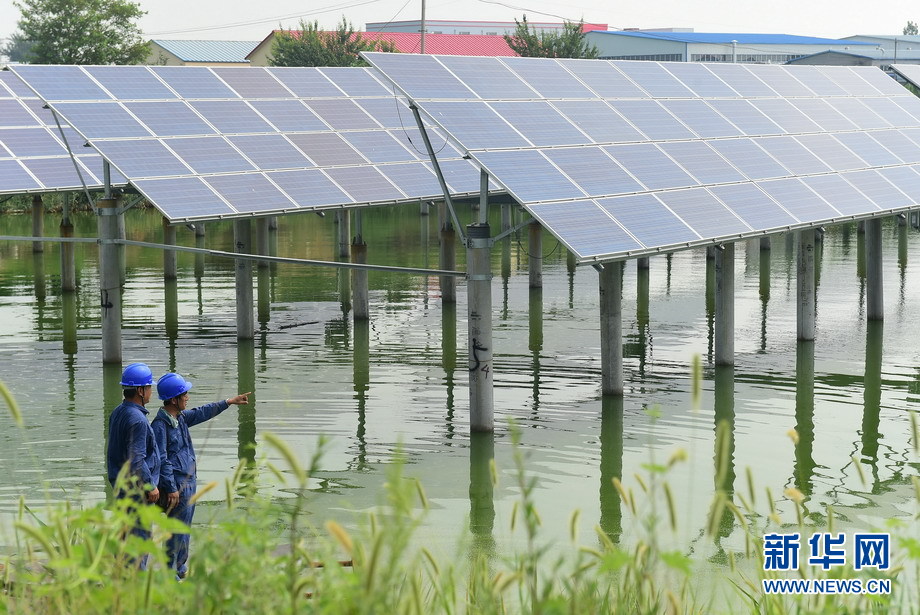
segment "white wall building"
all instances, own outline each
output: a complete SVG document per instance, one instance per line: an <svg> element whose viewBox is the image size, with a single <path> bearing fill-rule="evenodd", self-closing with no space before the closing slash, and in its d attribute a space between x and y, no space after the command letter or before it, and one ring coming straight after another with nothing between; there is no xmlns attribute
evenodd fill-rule
<svg viewBox="0 0 920 615"><path fill-rule="evenodd" d="M426 32L434 34L498 35L513 34L516 28L515 22L442 20L426 20ZM366 23L365 28L367 32L410 32L417 33L421 32L421 20L408 20L406 21L380 22ZM564 25L560 22L535 22L528 21L529 25L538 32L560 32ZM608 29L608 24L591 24L585 23L583 27L585 31L598 29L603 30Z"/></svg>

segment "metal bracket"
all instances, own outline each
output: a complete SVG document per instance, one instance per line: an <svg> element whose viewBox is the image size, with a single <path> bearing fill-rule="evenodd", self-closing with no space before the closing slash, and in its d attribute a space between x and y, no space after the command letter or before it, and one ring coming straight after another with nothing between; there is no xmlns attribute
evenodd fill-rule
<svg viewBox="0 0 920 615"><path fill-rule="evenodd" d="M493 242L496 242L513 233L523 228L536 221L536 218L531 217L525 221L505 231L504 231L492 238Z"/></svg>
<svg viewBox="0 0 920 615"><path fill-rule="evenodd" d="M493 279L493 275L491 274L467 274L466 279L470 281L490 281Z"/></svg>

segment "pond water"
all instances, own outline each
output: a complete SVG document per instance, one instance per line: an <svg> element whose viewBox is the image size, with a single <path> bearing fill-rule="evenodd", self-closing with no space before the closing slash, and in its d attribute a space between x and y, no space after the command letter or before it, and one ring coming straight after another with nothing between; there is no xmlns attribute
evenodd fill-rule
<svg viewBox="0 0 920 615"><path fill-rule="evenodd" d="M545 233L543 289L528 289L526 231L493 251L493 281L496 433L470 438L466 362L466 293L460 280L456 307L442 306L437 279L393 273L369 272L371 322L355 326L339 295L346 275L335 269L280 264L257 272L258 323L254 341L236 340L233 262L179 253L179 280L164 284L161 251L127 247L123 341L125 362L146 361L157 375L174 369L194 382L190 406L253 389L255 401L194 429L201 484L230 477L241 460L259 454L280 461L259 435L269 430L286 440L306 462L321 435L330 438L307 506L316 521L375 506L395 451L405 451L408 476L419 477L433 506L420 533L431 547L451 553L459 531L469 526L500 549L515 543L508 530L516 489L509 418L517 425L528 473L539 481L535 497L546 537L566 544L571 511L581 510L580 541L596 546L595 525L619 541L632 541L642 526L623 508L609 479L615 476L639 493L635 473L683 448L689 460L674 466L667 477L678 503L678 531L669 537L716 563L725 549L744 551L744 534L728 515L714 540L704 532L715 487L715 430L721 419L730 427L729 462L722 486L747 495L749 471L757 488L758 509L767 511L766 486L785 521L795 520L783 490L794 486L805 495L804 509L816 522L831 504L847 529L870 530L917 512L910 479L919 469L908 413L920 401L920 236L888 219L884 225L885 323L866 323L863 239L854 225L829 228L817 251L817 341L796 344L795 259L791 240L776 235L769 251L741 243L736 251L736 366L712 368L712 270L702 249L651 258L650 271L639 274L633 261L624 268L623 299L626 394L622 400L601 398L598 279L589 266L570 271L564 249ZM78 292L61 294L58 245L35 256L28 242L0 242L0 378L16 396L25 417L26 430L17 430L5 411L0 413L0 544L10 545L10 526L22 494L32 509L67 497L92 502L105 498L104 455L107 415L118 402L120 366L102 367L96 245L77 244ZM371 263L437 268L437 218L408 207L365 211L363 224ZM301 215L282 218L274 238L279 256L336 260L334 216ZM153 210L129 210L128 239L161 241L161 219ZM231 223L208 223L205 246L232 251ZM692 409L690 367L694 354L702 356L704 381L700 408ZM29 215L0 216L0 234L30 235ZM95 236L95 218L86 214L76 217L76 236ZM260 482L271 497L290 497L270 474ZM222 488L209 493L202 509L220 510ZM180 226L179 244L195 246L194 233ZM499 482L492 488L487 467L494 454ZM49 214L44 228L54 230L60 219ZM498 208L491 208L493 229L499 226Z"/></svg>

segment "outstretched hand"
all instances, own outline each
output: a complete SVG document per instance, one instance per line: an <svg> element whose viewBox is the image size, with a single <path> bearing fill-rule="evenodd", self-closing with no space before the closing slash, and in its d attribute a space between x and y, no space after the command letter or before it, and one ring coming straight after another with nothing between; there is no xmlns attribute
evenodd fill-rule
<svg viewBox="0 0 920 615"><path fill-rule="evenodd" d="M248 393L243 393L231 398L229 398L225 401L230 405L248 405L248 396L252 394L252 392L246 392Z"/></svg>

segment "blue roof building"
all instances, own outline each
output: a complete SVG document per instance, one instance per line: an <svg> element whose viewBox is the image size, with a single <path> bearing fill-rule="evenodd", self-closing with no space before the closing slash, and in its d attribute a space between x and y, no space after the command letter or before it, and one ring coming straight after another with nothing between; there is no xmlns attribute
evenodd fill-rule
<svg viewBox="0 0 920 615"><path fill-rule="evenodd" d="M235 65L242 66L250 64L246 57L261 41L225 41L203 40L176 40L154 39L149 42L150 53L146 64L172 65Z"/></svg>
<svg viewBox="0 0 920 615"><path fill-rule="evenodd" d="M877 51L878 45L867 42L781 34L735 33L718 33L678 31L592 31L587 34L588 41L598 47L601 58L666 61L728 62L751 63L784 63L800 57L827 51L849 52L870 56Z"/></svg>

